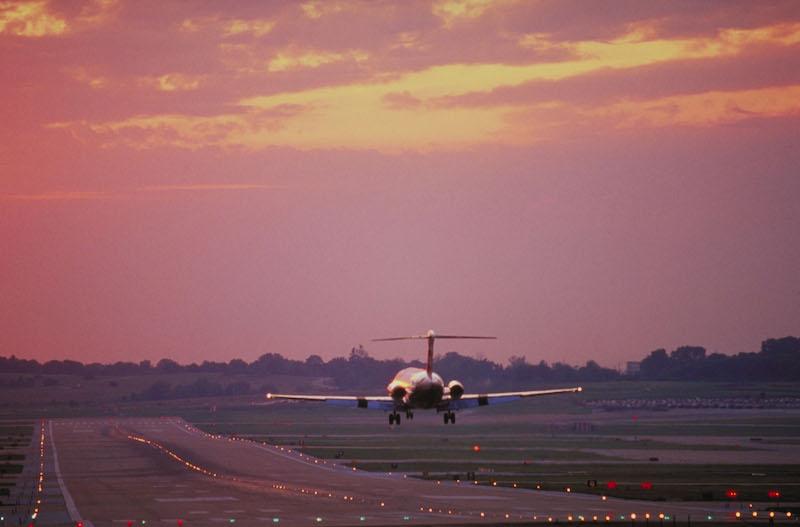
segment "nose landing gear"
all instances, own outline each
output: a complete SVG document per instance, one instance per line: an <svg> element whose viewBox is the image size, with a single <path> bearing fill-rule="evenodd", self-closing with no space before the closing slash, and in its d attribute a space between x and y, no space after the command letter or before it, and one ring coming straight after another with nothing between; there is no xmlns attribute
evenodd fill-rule
<svg viewBox="0 0 800 527"><path fill-rule="evenodd" d="M392 412L389 416L389 424L391 425L395 424L399 425L400 423L401 418L400 414L396 412Z"/></svg>
<svg viewBox="0 0 800 527"><path fill-rule="evenodd" d="M412 411L408 410L406 412L406 419L409 420L413 420L414 416L414 414Z"/></svg>
<svg viewBox="0 0 800 527"><path fill-rule="evenodd" d="M456 416L454 412L450 411L447 411L443 416L443 420L444 424L448 424L448 422L450 423L455 424L455 420Z"/></svg>

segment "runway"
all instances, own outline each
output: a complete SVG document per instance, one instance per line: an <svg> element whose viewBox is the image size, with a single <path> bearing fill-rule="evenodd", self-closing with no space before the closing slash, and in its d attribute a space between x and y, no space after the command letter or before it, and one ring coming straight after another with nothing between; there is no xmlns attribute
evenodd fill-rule
<svg viewBox="0 0 800 527"><path fill-rule="evenodd" d="M62 490L50 500L43 501L40 525L82 521L84 526L183 525L190 526L230 524L251 525L359 525L528 522L535 521L584 522L630 519L632 514L642 521L648 513L656 525L660 513L683 520L690 514L693 520L733 520L734 511L719 503L654 503L613 499L565 492L549 492L473 485L469 482L432 482L391 474L357 471L277 446L210 435L177 418L141 419L93 419L55 420L45 425L45 491ZM63 512L48 514L49 502ZM58 460L54 464L54 446Z"/></svg>

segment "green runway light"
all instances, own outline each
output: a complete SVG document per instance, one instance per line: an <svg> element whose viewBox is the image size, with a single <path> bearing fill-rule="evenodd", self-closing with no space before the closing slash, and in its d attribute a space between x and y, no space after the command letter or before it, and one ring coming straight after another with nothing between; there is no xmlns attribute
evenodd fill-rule
<svg viewBox="0 0 800 527"><path fill-rule="evenodd" d="M232 517L229 521L229 523L235 523L236 520L233 518Z"/></svg>
<svg viewBox="0 0 800 527"><path fill-rule="evenodd" d="M403 517L403 520L407 520L406 521L411 519L411 517L407 515Z"/></svg>
<svg viewBox="0 0 800 527"><path fill-rule="evenodd" d="M277 517L275 517L272 519L273 523L279 523L280 521L281 520Z"/></svg>
<svg viewBox="0 0 800 527"><path fill-rule="evenodd" d="M366 520L365 516L360 516L359 519L360 521L364 521Z"/></svg>

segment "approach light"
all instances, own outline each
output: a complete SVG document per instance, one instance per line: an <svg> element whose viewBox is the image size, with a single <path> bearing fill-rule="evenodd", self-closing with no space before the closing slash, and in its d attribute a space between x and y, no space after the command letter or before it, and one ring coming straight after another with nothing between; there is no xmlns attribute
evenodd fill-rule
<svg viewBox="0 0 800 527"><path fill-rule="evenodd" d="M605 518L604 518L606 522L609 522L611 519L610 515L606 515Z"/></svg>
<svg viewBox="0 0 800 527"><path fill-rule="evenodd" d="M769 517L774 519L775 515L774 511L770 511L769 513Z"/></svg>
<svg viewBox="0 0 800 527"><path fill-rule="evenodd" d="M735 516L737 519L741 518L741 512L737 511L735 512Z"/></svg>
<svg viewBox="0 0 800 527"><path fill-rule="evenodd" d="M630 515L630 519L632 520L636 520L637 518L637 514L635 513L631 513Z"/></svg>
<svg viewBox="0 0 800 527"><path fill-rule="evenodd" d="M792 514L792 512L787 510L786 515L787 518L791 518Z"/></svg>
<svg viewBox="0 0 800 527"><path fill-rule="evenodd" d="M659 513L658 515L659 519L663 520L665 518L665 514L663 513Z"/></svg>
<svg viewBox="0 0 800 527"><path fill-rule="evenodd" d="M752 517L756 518L758 516L758 512L757 511L753 511L752 513Z"/></svg>

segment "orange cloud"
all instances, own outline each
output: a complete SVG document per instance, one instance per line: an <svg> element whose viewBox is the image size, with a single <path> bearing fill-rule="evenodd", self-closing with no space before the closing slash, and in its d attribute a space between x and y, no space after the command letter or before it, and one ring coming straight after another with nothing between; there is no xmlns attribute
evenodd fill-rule
<svg viewBox="0 0 800 527"><path fill-rule="evenodd" d="M68 29L68 24L66 20L48 12L46 1L18 2L0 2L0 33L7 33L13 35L27 37L38 37L58 35L64 34Z"/></svg>
<svg viewBox="0 0 800 527"><path fill-rule="evenodd" d="M279 52L267 63L267 70L271 72L279 72L303 69L312 69L325 65L350 60L357 62L363 62L369 58L368 54L362 51L354 50L345 53L318 51L291 47Z"/></svg>
<svg viewBox="0 0 800 527"><path fill-rule="evenodd" d="M114 196L105 192L85 191L53 191L34 194L0 194L0 199L27 201L63 201L86 200L92 200L107 199Z"/></svg>
<svg viewBox="0 0 800 527"><path fill-rule="evenodd" d="M238 18L230 19L223 18L216 16L209 16L205 17L193 18L183 20L180 25L180 30L189 33L194 33L210 29L216 31L223 37L230 37L242 35L248 35L256 37L261 37L271 32L275 26L275 21L268 19L242 19Z"/></svg>
<svg viewBox="0 0 800 527"><path fill-rule="evenodd" d="M217 183L213 184L195 184L173 185L162 185L146 186L139 189L140 191L149 192L186 191L219 191L232 190L236 191L247 190L270 190L283 189L284 187L262 184L242 183Z"/></svg>
<svg viewBox="0 0 800 527"><path fill-rule="evenodd" d="M50 4L47 0L35 0L18 2L0 2L0 34L5 33L12 35L26 37L36 37L59 36L75 31L79 31L102 24L108 20L115 11L117 4L117 0L94 0L83 6L78 14L70 20L49 10Z"/></svg>
<svg viewBox="0 0 800 527"><path fill-rule="evenodd" d="M679 95L643 101L624 101L585 112L586 117L596 117L609 118L617 123L616 127L706 126L728 124L752 118L764 118L790 116L800 116L800 85L735 91L710 91L705 93L686 95Z"/></svg>
<svg viewBox="0 0 800 527"><path fill-rule="evenodd" d="M330 0L323 1L319 0L314 0L301 4L300 7L307 18L318 19L324 16L336 13L341 12L348 8L349 4L345 2Z"/></svg>
<svg viewBox="0 0 800 527"><path fill-rule="evenodd" d="M103 141L122 143L139 149L167 144L192 149L210 146L257 149L280 145L304 149L325 148L373 149L383 151L458 149L486 143L533 141L557 135L558 123L569 123L571 119L617 115L622 123L638 117L644 126L661 126L665 123L689 125L691 112L704 116L693 122L723 122L745 112L760 117L793 114L795 108L784 99L785 91L752 92L772 97L781 96L781 104L758 105L749 92L709 92L704 114L702 99L677 98L621 103L615 107L581 107L558 100L557 94L547 100L525 101L524 110L547 115L519 134L514 116L521 112L520 104L505 103L502 98L479 105L443 103L441 101L471 94L490 94L496 90L540 80L558 81L604 70L628 70L661 63L737 56L755 45L785 47L800 42L800 24L783 24L746 30L736 29L721 30L715 37L656 39L647 24L632 27L625 35L607 42L593 41L567 42L570 52L569 60L520 64L445 64L402 74L378 75L364 81L248 97L237 102L241 111L213 116L167 115L138 116L114 122L54 124L79 134L87 132ZM267 69L274 72L317 67L349 59L358 61L360 55L290 48L276 54ZM547 46L547 38L541 34L520 41L521 46ZM679 110L670 114L664 107L678 105Z"/></svg>
<svg viewBox="0 0 800 527"><path fill-rule="evenodd" d="M482 15L491 7L501 2L490 0L438 0L432 6L432 12L444 22L445 27L449 27L458 22L476 19Z"/></svg>
<svg viewBox="0 0 800 527"><path fill-rule="evenodd" d="M149 87L161 91L169 92L178 91L189 91L198 89L204 77L195 75L189 75L177 73L172 73L154 77L143 77L138 80L141 86Z"/></svg>

